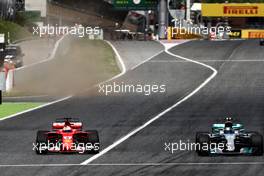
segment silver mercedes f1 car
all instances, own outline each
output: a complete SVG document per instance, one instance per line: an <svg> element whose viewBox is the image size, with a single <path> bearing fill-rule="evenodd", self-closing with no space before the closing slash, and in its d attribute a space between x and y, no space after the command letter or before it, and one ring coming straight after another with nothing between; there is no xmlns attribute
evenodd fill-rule
<svg viewBox="0 0 264 176"><path fill-rule="evenodd" d="M199 156L204 156L223 155L228 154L239 155L237 154L243 155L247 155L258 156L263 155L263 137L260 133L253 131L246 132L242 124L236 124L232 122L232 118L226 118L225 123L219 124L212 124L212 133L206 132L196 132L196 143L199 147L195 148Z"/></svg>

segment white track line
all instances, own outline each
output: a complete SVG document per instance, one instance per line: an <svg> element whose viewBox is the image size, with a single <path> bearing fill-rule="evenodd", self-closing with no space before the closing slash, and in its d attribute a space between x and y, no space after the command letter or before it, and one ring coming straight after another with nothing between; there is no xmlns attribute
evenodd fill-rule
<svg viewBox="0 0 264 176"><path fill-rule="evenodd" d="M209 77L200 85L194 90L189 94L170 107L165 110L149 120L145 123L118 140L109 146L107 147L99 153L95 155L81 163L82 165L86 165L92 162L108 152L134 135L140 131L145 128L152 123L176 107L187 100L195 94L214 78L217 74L217 70L214 68L210 66L203 63L176 55L168 51L168 49L165 49L165 52L168 53L168 54L186 61L192 62L205 67L213 71L213 74Z"/></svg>
<svg viewBox="0 0 264 176"><path fill-rule="evenodd" d="M188 42L191 40L187 40L177 43L165 43L161 41L157 42L160 43L162 46L163 44L164 50L160 51L156 54L145 60L136 65L129 70L133 70L139 66L149 61L151 62L153 61L150 61L151 59L157 56L166 50L167 50L175 46L183 44Z"/></svg>
<svg viewBox="0 0 264 176"><path fill-rule="evenodd" d="M3 98L14 99L20 99L33 98L39 98L50 97L47 95L37 95L35 96L15 96L11 97L13 96L9 97L5 97Z"/></svg>
<svg viewBox="0 0 264 176"><path fill-rule="evenodd" d="M19 68L15 69L16 71L19 70L20 70L30 67L46 62L47 62L55 58L56 53L60 44L67 35L62 36L57 42L56 40L56 42L52 51L52 52L48 58L47 56L47 59L42 60L38 62L27 65L24 66Z"/></svg>
<svg viewBox="0 0 264 176"><path fill-rule="evenodd" d="M40 109L48 106L59 102L64 101L72 97L73 96L70 96L66 97L50 102L34 108L23 111L9 116L2 118L0 118L0 122L1 121L15 117L26 113Z"/></svg>
<svg viewBox="0 0 264 176"><path fill-rule="evenodd" d="M199 62L264 62L264 60L199 60ZM158 63L168 63L183 62L188 62L188 61L172 60L154 60L149 62Z"/></svg>
<svg viewBox="0 0 264 176"><path fill-rule="evenodd" d="M166 49L165 52L175 57L191 62L201 65L208 68L213 71L213 74L204 81L204 82L188 95L179 101L175 104L148 121L144 124L128 134L111 145L96 155L79 164L32 164L10 165L0 165L0 167L58 167L81 166L169 166L169 165L173 166L200 165L264 165L264 162L236 162L214 163L196 163L192 162L188 163L109 163L93 164L89 163L91 162L98 158L129 138L136 133L143 129L156 120L171 110L185 101L191 97L195 94L214 78L217 74L217 70L210 66L202 63L173 54ZM125 73L125 69L124 64L122 64L124 69L120 74L104 82L110 81L124 74ZM120 56L114 46L109 42L110 46L114 49L114 51L121 62L123 62ZM137 65L137 67L142 64L146 62L154 57L158 55L158 54L155 54L155 55L144 61L140 64ZM59 101L63 101L65 100L61 100ZM135 69L136 67L132 68ZM161 52L158 53L160 54Z"/></svg>
<svg viewBox="0 0 264 176"><path fill-rule="evenodd" d="M154 55L147 59L141 62L130 69L130 70L134 70L135 69L141 65L147 62L153 58L157 56L163 52L165 51L163 50L161 51L160 51Z"/></svg>
<svg viewBox="0 0 264 176"><path fill-rule="evenodd" d="M111 47L115 53L116 56L121 66L121 73L118 75L112 78L111 79L111 80L116 78L126 73L126 68L124 62L121 57L117 50L111 43L112 42L110 42L106 40L104 41L107 42Z"/></svg>
<svg viewBox="0 0 264 176"><path fill-rule="evenodd" d="M213 165L217 166L222 165L264 165L264 162L218 162L212 163L214 162L192 162L188 163L180 162L178 162L173 163L99 163L91 163L86 165L78 164L27 164L9 165L0 165L0 169L2 167L63 167L82 166L207 166L209 165L213 166Z"/></svg>

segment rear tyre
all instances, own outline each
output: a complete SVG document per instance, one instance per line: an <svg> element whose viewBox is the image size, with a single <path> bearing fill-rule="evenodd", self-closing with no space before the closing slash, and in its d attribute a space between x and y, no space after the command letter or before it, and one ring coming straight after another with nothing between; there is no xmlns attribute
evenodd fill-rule
<svg viewBox="0 0 264 176"><path fill-rule="evenodd" d="M210 153L209 148L210 142L210 138L208 134L204 133L197 133L196 136L196 144L199 144L199 146L196 150L197 154L200 156L209 156ZM207 145L207 147L206 148L202 146L204 146ZM207 149L209 150L206 150Z"/></svg>
<svg viewBox="0 0 264 176"><path fill-rule="evenodd" d="M262 156L263 154L263 136L259 134L254 134L251 136L251 140L253 149L252 155L257 156Z"/></svg>
<svg viewBox="0 0 264 176"><path fill-rule="evenodd" d="M87 152L90 153L95 154L99 153L100 149L100 144L98 132L97 130L89 130L85 131L88 133L88 139L87 143L90 143L93 147L93 149Z"/></svg>
<svg viewBox="0 0 264 176"><path fill-rule="evenodd" d="M41 155L46 154L48 153L48 149L42 146L47 146L48 144L47 133L50 131L38 131L37 133L36 142L37 148L35 150L37 154Z"/></svg>

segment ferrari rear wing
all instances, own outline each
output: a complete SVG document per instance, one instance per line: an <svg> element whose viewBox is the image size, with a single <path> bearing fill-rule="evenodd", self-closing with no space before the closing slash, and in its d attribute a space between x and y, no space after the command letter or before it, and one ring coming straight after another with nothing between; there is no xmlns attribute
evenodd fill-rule
<svg viewBox="0 0 264 176"><path fill-rule="evenodd" d="M56 120L56 121L52 123L52 129L55 130L63 129L65 125L66 121L68 123L69 121L71 128L76 129L82 130L82 126L83 126L79 119L65 118L61 119L63 118L59 119Z"/></svg>

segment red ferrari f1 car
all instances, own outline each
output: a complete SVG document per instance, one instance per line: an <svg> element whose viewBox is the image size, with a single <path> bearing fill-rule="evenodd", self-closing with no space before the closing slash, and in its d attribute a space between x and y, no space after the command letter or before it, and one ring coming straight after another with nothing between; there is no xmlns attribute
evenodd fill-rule
<svg viewBox="0 0 264 176"><path fill-rule="evenodd" d="M82 123L79 119L69 118L61 118L56 120L56 121L52 123L52 131L37 131L36 143L34 145L35 150L37 154L46 154L50 152L57 153L92 153L94 154L99 153L100 147L98 132L95 130L82 131Z"/></svg>

